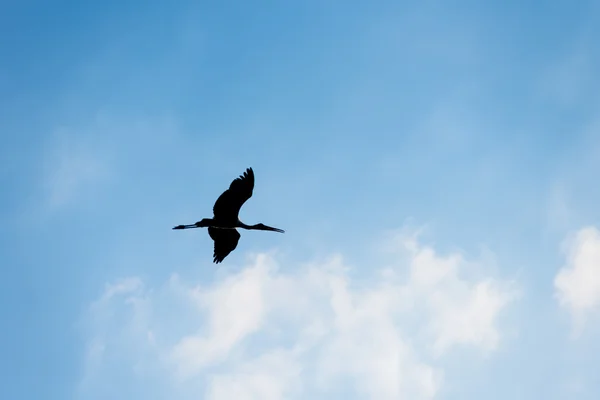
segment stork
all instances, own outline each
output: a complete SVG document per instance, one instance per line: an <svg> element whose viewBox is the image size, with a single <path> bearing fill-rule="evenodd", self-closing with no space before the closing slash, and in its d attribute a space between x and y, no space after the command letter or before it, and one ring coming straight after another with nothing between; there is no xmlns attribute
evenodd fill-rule
<svg viewBox="0 0 600 400"><path fill-rule="evenodd" d="M216 201L213 207L213 218L205 218L193 224L176 226L171 229L177 230L195 228L207 227L209 235L214 242L213 262L217 264L223 261L225 257L236 248L241 234L235 228L241 228L249 230L259 230L272 231L283 233L286 231L259 223L254 225L248 225L239 220L239 212L242 206L253 194L254 182L254 173L252 168L247 168L245 172L231 182L230 187L221 194Z"/></svg>

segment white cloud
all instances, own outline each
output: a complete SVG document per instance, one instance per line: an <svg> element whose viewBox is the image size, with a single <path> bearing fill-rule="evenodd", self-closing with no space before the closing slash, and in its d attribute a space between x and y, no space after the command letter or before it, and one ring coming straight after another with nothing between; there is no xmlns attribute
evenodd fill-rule
<svg viewBox="0 0 600 400"><path fill-rule="evenodd" d="M100 298L95 301L89 306L85 321L86 332L88 336L88 340L84 360L84 379L80 382L79 389L84 392L94 386L94 377L105 373L107 366L105 361L108 351L110 359L115 347L129 347L128 351L132 350L129 342L139 341L140 332L144 330L149 318L148 313L149 309L148 298L144 294L143 282L136 277L121 279L118 283L106 285L104 292ZM123 309L124 304L130 311Z"/></svg>
<svg viewBox="0 0 600 400"><path fill-rule="evenodd" d="M211 400L226 400L230 399L249 400L274 400L286 398L291 388L295 390L300 380L301 367L291 352L277 349L266 353L257 358L242 363L229 373L216 374L211 377L206 397Z"/></svg>
<svg viewBox="0 0 600 400"><path fill-rule="evenodd" d="M207 365L221 360L226 357L231 349L240 341L260 328L265 310L264 287L269 278L267 269L263 268L251 268L244 270L239 274L228 278L217 287L206 291L196 288L189 291L189 296L200 308L207 309L209 313L208 322L208 335L200 334L187 336L181 339L172 352L173 360L176 366L178 374L182 379L192 375Z"/></svg>
<svg viewBox="0 0 600 400"><path fill-rule="evenodd" d="M145 373L153 373L152 382L162 381L167 398L180 399L197 396L213 399L264 399L329 398L341 392L343 397L386 399L433 399L438 394L445 378L439 359L448 356L450 350L466 346L487 354L498 347L502 335L498 326L499 315L518 295L512 284L489 276L481 279L473 277L477 265L456 254L441 257L433 248L421 245L414 236L395 237L396 248L387 253L385 267L364 266L374 274L364 279L352 279L354 269L339 255L320 261L281 270L277 258L264 254L257 255L245 268L207 286L192 285L175 276L162 289L149 291L136 279L110 286L91 310L92 320L98 321L97 315L121 315L118 319L93 326L90 342L93 349L102 344L102 353L119 354L118 361L136 365L145 360ZM98 368L85 376L88 381L111 384L110 369ZM127 304L145 304L132 310L124 322L120 311ZM127 303L114 300L125 295Z"/></svg>
<svg viewBox="0 0 600 400"><path fill-rule="evenodd" d="M557 274L554 281L557 298L560 306L568 310L573 318L573 335L579 335L584 327L590 314L600 307L600 232L597 228L590 226L581 229L566 241L564 245L566 252L566 263Z"/></svg>

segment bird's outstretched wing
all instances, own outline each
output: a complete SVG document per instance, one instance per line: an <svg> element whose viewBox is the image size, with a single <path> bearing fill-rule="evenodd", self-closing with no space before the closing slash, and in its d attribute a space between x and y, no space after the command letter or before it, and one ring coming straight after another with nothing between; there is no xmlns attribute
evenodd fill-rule
<svg viewBox="0 0 600 400"><path fill-rule="evenodd" d="M217 264L223 261L225 257L235 249L241 236L237 230L233 229L223 229L208 227L208 232L210 236L214 242L214 247L213 262Z"/></svg>
<svg viewBox="0 0 600 400"><path fill-rule="evenodd" d="M213 208L214 218L223 221L229 221L233 223L237 222L240 208L252 195L254 186L254 174L252 168L247 168L245 172L237 178L233 180L228 189L222 193L216 201Z"/></svg>

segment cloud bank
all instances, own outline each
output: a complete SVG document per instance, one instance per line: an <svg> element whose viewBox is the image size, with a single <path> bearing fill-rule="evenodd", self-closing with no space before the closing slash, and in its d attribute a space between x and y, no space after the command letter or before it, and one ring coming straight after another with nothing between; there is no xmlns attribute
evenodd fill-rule
<svg viewBox="0 0 600 400"><path fill-rule="evenodd" d="M88 309L85 320L88 342L85 374L80 385L79 398L88 399L107 394L116 375L127 380L131 390L153 398L262 399L324 398L435 399L444 384L444 361L453 351L468 348L482 355L491 353L499 347L503 338L501 317L520 294L514 282L489 275L489 266L466 260L459 252L441 256L434 248L420 243L416 235L397 234L390 243L380 265L355 267L341 255L303 264L286 265L274 254L257 254L248 259L247 265L204 286L187 281L176 274L158 288L151 288L138 277L127 278L107 286L103 294ZM354 274L359 272L368 274L357 279Z"/></svg>

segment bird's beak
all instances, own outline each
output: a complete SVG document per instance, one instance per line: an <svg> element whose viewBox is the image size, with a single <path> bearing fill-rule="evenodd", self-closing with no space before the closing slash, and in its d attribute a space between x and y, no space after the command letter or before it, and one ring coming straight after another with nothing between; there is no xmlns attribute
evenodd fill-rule
<svg viewBox="0 0 600 400"><path fill-rule="evenodd" d="M284 230L272 227L266 226L266 230L273 231L281 233L285 233L285 231Z"/></svg>

